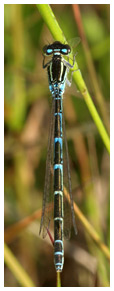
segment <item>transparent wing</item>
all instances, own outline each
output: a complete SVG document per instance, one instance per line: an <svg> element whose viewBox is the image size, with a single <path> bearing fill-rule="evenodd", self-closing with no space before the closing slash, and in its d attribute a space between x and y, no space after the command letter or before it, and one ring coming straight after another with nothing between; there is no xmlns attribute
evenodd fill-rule
<svg viewBox="0 0 114 291"><path fill-rule="evenodd" d="M47 234L47 228L49 228L52 212L52 207L50 204L50 203L52 200L53 195L51 194L53 193L52 188L52 173L53 167L52 169L53 153L53 143L54 137L53 139L54 133L54 109L55 103L53 98L52 101L52 107L51 116L49 133L48 144L47 154L46 165L45 180L43 198L42 214L41 219L39 235L42 231L43 238L45 238Z"/></svg>
<svg viewBox="0 0 114 291"><path fill-rule="evenodd" d="M74 67L75 61L76 56L78 52L77 51L77 47L81 40L80 37L75 37L68 41L69 46L70 44L72 55L73 53L73 59L69 56L71 55L67 56L68 64L70 59L71 61L72 59L72 68ZM68 86L71 86L72 81L72 77L74 70L70 70L69 65L67 67L67 77L66 82ZM79 68L75 69L78 70L78 69Z"/></svg>
<svg viewBox="0 0 114 291"><path fill-rule="evenodd" d="M76 37L71 39L70 38L69 44L73 47L77 47L81 40L80 37Z"/></svg>
<svg viewBox="0 0 114 291"><path fill-rule="evenodd" d="M81 41L80 37L77 37L73 38L69 40L68 39L68 43L72 49L72 52L75 53L77 48L77 47Z"/></svg>
<svg viewBox="0 0 114 291"><path fill-rule="evenodd" d="M74 228L75 234L77 234L77 229L75 219L72 194L71 183L70 168L69 163L68 148L66 136L65 124L64 117L64 112L63 114L63 127L64 145L64 165L63 176L64 174L63 180L64 184L67 189L69 197L68 198L70 199L67 199L67 195L65 194L66 190L64 193L64 236L67 240L68 239L70 238L71 228L72 223Z"/></svg>

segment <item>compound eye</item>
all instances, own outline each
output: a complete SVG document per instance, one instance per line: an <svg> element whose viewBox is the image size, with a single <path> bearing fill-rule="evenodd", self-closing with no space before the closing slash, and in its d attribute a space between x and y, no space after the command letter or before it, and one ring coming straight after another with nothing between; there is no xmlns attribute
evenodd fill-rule
<svg viewBox="0 0 114 291"><path fill-rule="evenodd" d="M67 50L67 54L70 54L71 50L70 46L68 45L66 45Z"/></svg>
<svg viewBox="0 0 114 291"><path fill-rule="evenodd" d="M46 54L47 54L47 46L46 44L43 48L43 53Z"/></svg>
<svg viewBox="0 0 114 291"><path fill-rule="evenodd" d="M46 45L43 47L43 52L45 55L49 55L52 54L53 50L52 48L48 48L50 47Z"/></svg>
<svg viewBox="0 0 114 291"><path fill-rule="evenodd" d="M67 48L63 48L62 50L61 48L61 53L64 54L68 54L68 52Z"/></svg>
<svg viewBox="0 0 114 291"><path fill-rule="evenodd" d="M53 53L53 49L49 48L47 48L47 54L49 55Z"/></svg>

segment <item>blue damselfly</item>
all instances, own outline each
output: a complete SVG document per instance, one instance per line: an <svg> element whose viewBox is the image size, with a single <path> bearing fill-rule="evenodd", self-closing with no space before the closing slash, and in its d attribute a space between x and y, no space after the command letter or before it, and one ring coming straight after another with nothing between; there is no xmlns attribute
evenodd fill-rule
<svg viewBox="0 0 114 291"><path fill-rule="evenodd" d="M51 200L52 191L50 187L52 172L53 169L53 185L54 215L54 260L56 271L61 272L63 268L64 260L64 253L63 238L69 239L70 235L71 221L72 220L75 232L77 234L73 204L72 194L71 187L71 180L69 166L68 150L65 131L65 126L63 108L63 94L65 89L65 85L67 80L67 74L74 66L75 61L75 57L74 57L72 66L63 56L68 56L72 50L68 44L63 44L59 41L55 41L55 42L49 45L44 46L43 51L43 68L47 68L49 86L52 96L52 107L50 127L47 156L46 167L45 181L43 203L41 222L40 228L40 232L42 231L44 237L46 236L49 226L51 218L51 213L49 203ZM64 173L63 165L64 167L63 158L63 135L64 137L64 144L66 156L66 167L65 172L67 173L68 189L70 197L70 204L65 198L63 194L63 185L64 181L63 177ZM45 64L45 56L52 56L50 60Z"/></svg>

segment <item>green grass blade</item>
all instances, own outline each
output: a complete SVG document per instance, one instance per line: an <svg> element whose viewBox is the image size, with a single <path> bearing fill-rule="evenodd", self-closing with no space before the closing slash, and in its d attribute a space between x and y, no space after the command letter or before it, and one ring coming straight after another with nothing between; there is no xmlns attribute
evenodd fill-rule
<svg viewBox="0 0 114 291"><path fill-rule="evenodd" d="M4 256L5 262L8 267L15 277L19 283L22 287L35 287L34 283L33 282L29 276L26 272L22 267L13 254L6 244L4 246Z"/></svg>
<svg viewBox="0 0 114 291"><path fill-rule="evenodd" d="M61 287L61 281L60 272L58 272L56 273L57 277L57 287Z"/></svg>

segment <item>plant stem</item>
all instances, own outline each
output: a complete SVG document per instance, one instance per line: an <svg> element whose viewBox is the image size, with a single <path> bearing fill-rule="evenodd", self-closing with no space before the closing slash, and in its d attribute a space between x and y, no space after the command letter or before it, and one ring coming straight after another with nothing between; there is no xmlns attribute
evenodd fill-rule
<svg viewBox="0 0 114 291"><path fill-rule="evenodd" d="M106 127L109 133L109 117L108 117L106 105L100 88L99 85L97 78L95 68L92 59L91 54L87 41L83 26L82 20L81 17L80 8L78 4L74 4L72 5L73 9L74 15L78 28L82 42L83 47L86 59L86 61L91 78L91 80L95 94L96 101L98 105L104 121Z"/></svg>
<svg viewBox="0 0 114 291"><path fill-rule="evenodd" d="M4 256L5 262L8 267L15 277L19 283L22 287L35 287L35 286L33 282L26 272L22 267L13 254L6 244L4 246Z"/></svg>
<svg viewBox="0 0 114 291"><path fill-rule="evenodd" d="M57 274L57 287L61 287L61 281L60 272L55 273Z"/></svg>
<svg viewBox="0 0 114 291"><path fill-rule="evenodd" d="M92 225L91 225L87 219L83 214L79 208L74 201L73 206L74 204L74 211L77 216L81 222L84 226L87 231L91 237L97 245L102 251L105 255L110 262L110 252L108 248L102 241L99 235ZM70 204L70 199L69 194L65 186L64 187L64 194L69 202Z"/></svg>

